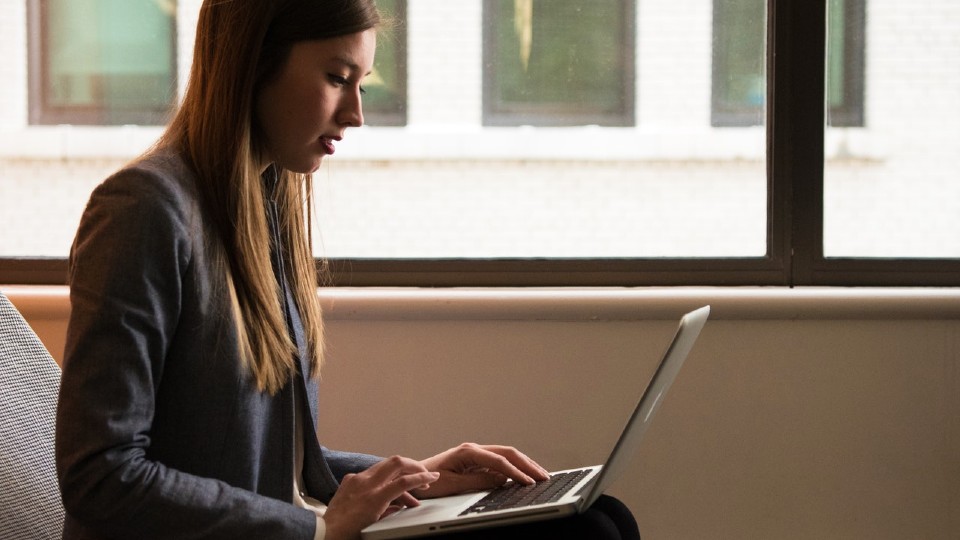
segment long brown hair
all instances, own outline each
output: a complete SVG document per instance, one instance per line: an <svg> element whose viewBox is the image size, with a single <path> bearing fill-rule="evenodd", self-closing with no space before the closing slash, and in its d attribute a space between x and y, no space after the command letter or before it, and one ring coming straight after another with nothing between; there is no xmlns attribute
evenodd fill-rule
<svg viewBox="0 0 960 540"><path fill-rule="evenodd" d="M271 266L264 191L260 168L264 165L264 143L253 114L257 92L278 74L295 42L336 37L377 27L380 19L373 0L205 0L200 10L191 71L183 101L158 145L177 147L197 175L199 192L223 252L222 267L238 330L238 342L242 358L262 392L276 393L294 373L296 352L282 312L279 287ZM277 193L281 238L287 260L287 278L300 312L310 350L310 376L318 376L323 356L323 327L317 293L318 282L310 241L312 177L279 169Z"/></svg>

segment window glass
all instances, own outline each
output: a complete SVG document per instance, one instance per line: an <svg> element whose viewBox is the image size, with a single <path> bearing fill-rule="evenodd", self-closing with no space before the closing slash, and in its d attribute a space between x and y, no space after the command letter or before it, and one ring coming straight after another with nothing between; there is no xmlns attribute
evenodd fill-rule
<svg viewBox="0 0 960 540"><path fill-rule="evenodd" d="M766 25L762 23L766 17L765 0L714 0L713 29L713 99L712 122L715 126L759 125L763 122L766 86L764 45Z"/></svg>
<svg viewBox="0 0 960 540"><path fill-rule="evenodd" d="M499 2L453 2L446 0L380 4L409 22L381 36L374 80L365 81L367 126L349 132L315 177L314 252L319 256L356 259L643 258L761 257L767 253L767 185L764 125L722 131L711 127L711 76L713 15L710 2L692 5L669 0L636 2L547 0ZM161 128L124 127L22 127L7 138L19 149L0 153L0 224L12 234L0 235L0 256L66 256L83 206L93 187L154 141ZM574 43L590 41L585 62L578 47L564 48L572 79L576 98L549 90L546 75L534 81L551 99L570 98L557 109L536 110L545 125L488 125L485 109L487 86L502 67L489 59L491 28L506 28L517 44L516 13L531 14L530 68L535 67L541 33L560 49L564 33L571 33ZM611 104L616 93L590 77L610 78L619 77L622 107L631 111L627 125L600 125L599 111ZM400 127L384 127L377 103L405 92L405 120ZM180 34L192 35L200 0L178 0ZM0 32L0 48L15 58L27 58L26 41ZM27 108L26 98L0 101L0 114L9 119ZM581 125L552 125L542 119L552 116L568 120L591 106ZM25 77L0 78L3 95L16 95ZM766 17L760 12L748 20L763 37ZM617 35L617 51L598 52L610 35ZM178 58L189 59L192 39L182 39ZM564 10L538 17L538 6L561 6ZM750 54L761 59L765 45L761 39ZM571 22L577 4L582 13ZM510 57L519 63L519 48ZM524 124L533 113L524 109ZM604 35L592 42L587 34Z"/></svg>
<svg viewBox="0 0 960 540"><path fill-rule="evenodd" d="M852 37L867 45L863 69L868 98L862 128L843 128L829 120L825 133L824 212L824 252L827 257L960 258L960 182L956 181L960 162L960 100L957 93L960 86L960 13L955 2L947 0L919 0L909 3L867 1L861 34ZM827 64L827 101L835 101L839 84L834 64ZM838 25L848 26L842 14L830 9L827 35L834 36ZM843 48L843 44L828 43L828 47ZM831 109L828 120L836 113Z"/></svg>
<svg viewBox="0 0 960 540"><path fill-rule="evenodd" d="M486 34L484 56L486 91L484 96L485 123L495 125L571 125L586 124L609 125L632 125L634 42L633 35L634 8L632 0L489 0L484 3L484 27Z"/></svg>
<svg viewBox="0 0 960 540"><path fill-rule="evenodd" d="M410 119L404 134L368 131L351 135L360 160L329 160L317 176L316 254L332 258L408 259L761 257L767 253L765 132L762 125L732 133L710 127L711 12L709 3L695 8L670 0L638 2L629 25L622 21L625 3L612 1L525 0L484 2L482 14L473 11L470 4L439 1L411 3L411 34ZM631 77L629 102L637 103L636 126L560 126L578 106L600 109L620 93L608 89L612 74ZM511 118L522 125L489 126L490 116L471 116L488 102L487 85L505 72L518 75L512 86L503 86L500 96L510 96ZM617 50L601 55L599 47L610 47L617 28L631 28L632 56L640 69L616 69ZM492 34L513 47L501 60L490 60L491 47L483 47L483 63L474 63L481 15L488 46ZM762 59L766 20L762 9L747 21L761 38L750 57ZM559 72L539 71L549 65L538 60L548 53L558 55ZM390 149L394 160L373 159L376 143ZM422 69L422 65L437 66L441 71ZM528 54L519 44L529 41ZM526 72L521 61L529 55Z"/></svg>
<svg viewBox="0 0 960 540"><path fill-rule="evenodd" d="M363 99L365 122L373 126L385 126L402 125L406 123L406 0L378 0L377 6L386 22L384 29L380 31L378 35L374 69L370 76L362 83L366 92Z"/></svg>
<svg viewBox="0 0 960 540"><path fill-rule="evenodd" d="M827 53L827 90L826 99L829 125L837 127L850 127L863 126L864 72L865 38L864 0L828 0Z"/></svg>
<svg viewBox="0 0 960 540"><path fill-rule="evenodd" d="M742 126L761 125L764 112L766 88L764 41L765 25L756 24L756 17L765 17L765 0L714 0L713 69L712 124L716 126ZM864 0L828 0L828 10L831 23L828 34L827 67L829 71L828 102L831 126L857 126L863 124L863 114Z"/></svg>
<svg viewBox="0 0 960 540"><path fill-rule="evenodd" d="M40 29L39 63L32 66L39 71L40 87L31 97L35 100L33 122L43 124L83 124L106 125L129 124L163 124L172 106L176 90L175 31L176 2L171 0L48 0L39 4Z"/></svg>

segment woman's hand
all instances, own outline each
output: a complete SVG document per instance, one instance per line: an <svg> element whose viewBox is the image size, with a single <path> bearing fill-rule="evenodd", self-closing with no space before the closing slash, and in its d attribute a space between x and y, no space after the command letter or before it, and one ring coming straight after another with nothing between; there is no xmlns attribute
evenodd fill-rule
<svg viewBox="0 0 960 540"><path fill-rule="evenodd" d="M427 486L412 490L416 496L422 498L430 498L493 488L502 485L509 479L526 485L549 479L549 473L537 463L513 447L465 443L420 462L426 470L440 472L439 479Z"/></svg>
<svg viewBox="0 0 960 540"><path fill-rule="evenodd" d="M405 506L417 506L419 501L408 492L416 488L425 489L440 476L437 472L430 472L420 463L411 459L395 456L383 461L358 474L349 474L344 477L339 488L328 506L323 518L326 526L326 539L331 540L352 540L358 538L361 530L367 526Z"/></svg>

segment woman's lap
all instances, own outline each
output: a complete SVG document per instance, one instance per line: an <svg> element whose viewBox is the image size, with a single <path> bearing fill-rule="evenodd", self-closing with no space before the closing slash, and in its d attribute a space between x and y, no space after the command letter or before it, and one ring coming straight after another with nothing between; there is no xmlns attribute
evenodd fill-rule
<svg viewBox="0 0 960 540"><path fill-rule="evenodd" d="M534 540L539 539L562 540L588 539L593 540L636 540L640 538L636 522L632 514L620 500L604 495L599 498L586 512L565 518L495 528L478 531L470 531L434 537L439 540L450 540L515 539Z"/></svg>

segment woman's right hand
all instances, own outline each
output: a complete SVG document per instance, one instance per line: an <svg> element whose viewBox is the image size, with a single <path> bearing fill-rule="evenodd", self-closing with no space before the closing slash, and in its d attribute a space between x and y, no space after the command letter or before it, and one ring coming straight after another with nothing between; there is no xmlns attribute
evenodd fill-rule
<svg viewBox="0 0 960 540"><path fill-rule="evenodd" d="M352 540L360 537L360 531L367 526L405 506L412 507L420 504L409 492L414 489L424 488L439 478L439 473L429 471L416 460L395 456L383 461L360 473L346 475L323 516L326 527L326 540Z"/></svg>

